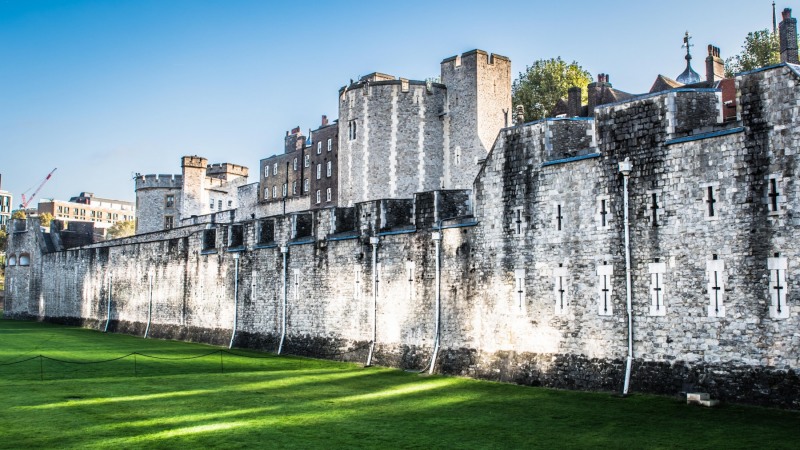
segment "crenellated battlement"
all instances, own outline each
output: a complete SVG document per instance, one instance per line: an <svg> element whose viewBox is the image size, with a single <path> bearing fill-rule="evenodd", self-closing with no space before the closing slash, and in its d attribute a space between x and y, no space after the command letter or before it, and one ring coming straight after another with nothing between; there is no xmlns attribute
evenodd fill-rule
<svg viewBox="0 0 800 450"><path fill-rule="evenodd" d="M206 175L213 178L221 178L226 179L232 176L235 177L241 176L242 177L247 177L249 172L248 168L244 166L228 163L217 163L213 164L206 165Z"/></svg>
<svg viewBox="0 0 800 450"><path fill-rule="evenodd" d="M135 190L158 188L175 189L180 189L182 186L183 178L181 174L149 174L145 175L140 175L135 178Z"/></svg>
<svg viewBox="0 0 800 450"><path fill-rule="evenodd" d="M443 59L441 63L443 70L446 65L452 68L459 68L467 62L474 61L478 63L482 63L488 65L495 65L496 63L500 63L510 65L510 60L508 57L497 54L491 53L478 49L469 51Z"/></svg>

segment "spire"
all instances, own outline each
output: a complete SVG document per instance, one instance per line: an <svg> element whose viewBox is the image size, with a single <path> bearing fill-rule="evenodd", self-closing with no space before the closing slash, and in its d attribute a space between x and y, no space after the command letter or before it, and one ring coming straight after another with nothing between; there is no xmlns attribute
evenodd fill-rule
<svg viewBox="0 0 800 450"><path fill-rule="evenodd" d="M772 17L773 25L773 34L777 34L777 30L776 11L775 7L776 5L774 1L772 3L772 13L773 19Z"/></svg>
<svg viewBox="0 0 800 450"><path fill-rule="evenodd" d="M691 37L687 30L684 37L684 43L681 47L686 48L686 54L685 58L687 62L686 69L675 80L683 84L692 84L700 82L700 78L699 74L692 69L690 61L691 61L692 57L690 52L690 48L694 45L690 43Z"/></svg>

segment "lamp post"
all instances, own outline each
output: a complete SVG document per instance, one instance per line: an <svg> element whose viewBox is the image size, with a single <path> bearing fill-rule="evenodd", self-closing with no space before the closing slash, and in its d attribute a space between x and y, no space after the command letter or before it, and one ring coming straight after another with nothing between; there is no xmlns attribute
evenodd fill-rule
<svg viewBox="0 0 800 450"><path fill-rule="evenodd" d="M632 308L631 263L629 221L629 201L628 184L630 173L632 169L632 163L628 157L623 161L619 163L619 171L623 176L624 216L625 257L626 261L626 305L628 324L628 350L623 391L623 395L627 395L629 390L633 352Z"/></svg>

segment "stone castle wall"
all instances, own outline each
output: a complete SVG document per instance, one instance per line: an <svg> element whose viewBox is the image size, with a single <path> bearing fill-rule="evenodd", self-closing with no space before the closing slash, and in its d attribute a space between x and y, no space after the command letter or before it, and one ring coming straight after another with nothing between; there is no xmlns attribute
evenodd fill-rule
<svg viewBox="0 0 800 450"><path fill-rule="evenodd" d="M723 400L799 408L800 310L796 208L799 200L796 144L800 131L792 122L800 111L796 84L800 77L794 66L784 65L737 77L740 122L721 123L715 91L678 90L596 108L594 120L550 120L502 129L478 174L472 189L415 193L412 199L387 199L357 203L351 208L328 208L282 215L220 214L187 227L56 253L45 253L36 230L11 235L10 248L39 248L30 267L8 271L14 287L6 292L6 314L105 326L110 297L111 329L141 334L152 310L151 335L226 344L231 338L234 315L239 318L234 345L275 350L281 335L285 256L287 317L286 352L364 362L375 329L376 364L419 370L429 366L434 344L437 288L441 299L441 347L435 369L445 373L563 388L618 390L622 384L627 345L624 182L617 163L629 158L633 165L628 183L634 347L631 389L672 395L693 386ZM437 276L437 238L441 235L440 270Z"/></svg>

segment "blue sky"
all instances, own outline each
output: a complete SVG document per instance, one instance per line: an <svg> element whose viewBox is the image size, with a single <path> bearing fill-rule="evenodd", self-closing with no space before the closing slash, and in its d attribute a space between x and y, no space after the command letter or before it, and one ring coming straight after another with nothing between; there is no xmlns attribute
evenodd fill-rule
<svg viewBox="0 0 800 450"><path fill-rule="evenodd" d="M68 1L0 0L0 171L3 189L13 192L16 205L22 192L37 185L52 168L59 168L38 197L64 199L86 190L102 197L134 200L132 173L180 173L180 156L197 153L213 162L230 162L256 168L260 159L281 151L284 132L298 125L304 130L318 126L321 114L336 119L338 88L361 75L376 71L418 80L439 75L440 60L476 47L511 57L514 77L535 59L555 57L577 61L594 75L607 72L614 87L633 93L646 92L659 72L675 78L684 68L682 38L686 29L694 36L695 70L704 75L705 48L710 42L721 48L724 59L740 51L746 32L771 27L771 0L708 0L658 2L590 1L506 1L300 2L173 0ZM778 11L797 4L777 1Z"/></svg>

